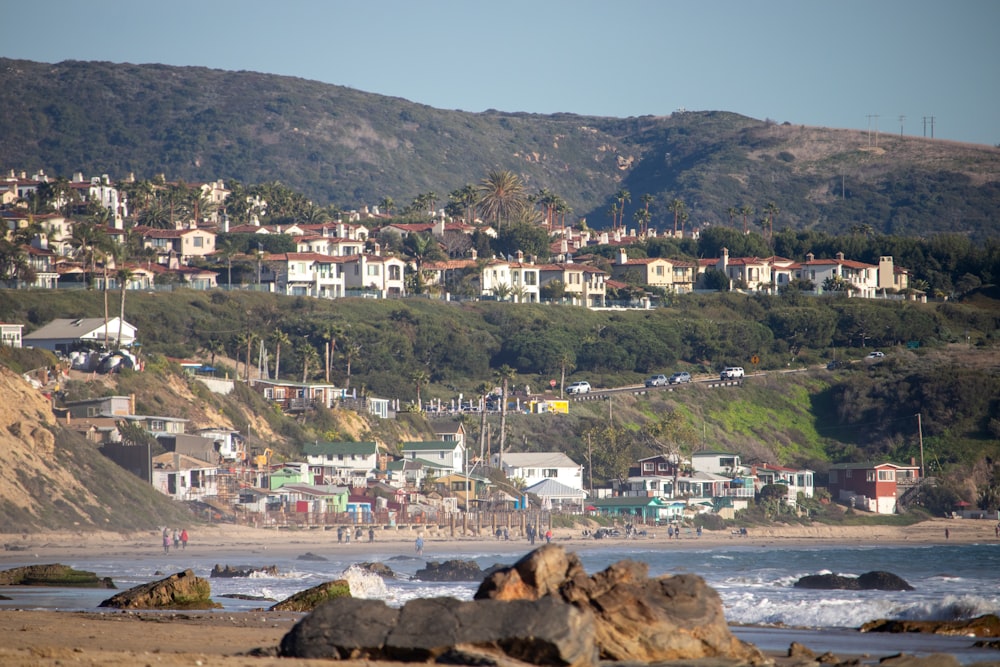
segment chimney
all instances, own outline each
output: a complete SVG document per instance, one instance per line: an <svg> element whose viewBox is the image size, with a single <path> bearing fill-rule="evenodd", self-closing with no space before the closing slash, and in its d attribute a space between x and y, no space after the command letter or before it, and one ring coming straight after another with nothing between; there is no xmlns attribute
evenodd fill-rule
<svg viewBox="0 0 1000 667"><path fill-rule="evenodd" d="M806 258L807 262L813 262L815 257L813 253L809 252L811 253L807 253Z"/></svg>
<svg viewBox="0 0 1000 667"><path fill-rule="evenodd" d="M524 255L523 251L519 250L515 252L516 260L519 263L523 263L524 259Z"/></svg>
<svg viewBox="0 0 1000 667"><path fill-rule="evenodd" d="M628 261L627 250L623 247L618 248L618 253L617 264L621 265L625 265Z"/></svg>
<svg viewBox="0 0 1000 667"><path fill-rule="evenodd" d="M476 248L471 248L470 251L471 258L473 261L477 260L478 254L478 252Z"/></svg>
<svg viewBox="0 0 1000 667"><path fill-rule="evenodd" d="M845 256L843 252L837 252L836 255L837 260L843 262L845 258Z"/></svg>
<svg viewBox="0 0 1000 667"><path fill-rule="evenodd" d="M722 256L721 261L722 265L721 270L726 273L728 269L729 259L729 252L728 248L724 247L722 249Z"/></svg>

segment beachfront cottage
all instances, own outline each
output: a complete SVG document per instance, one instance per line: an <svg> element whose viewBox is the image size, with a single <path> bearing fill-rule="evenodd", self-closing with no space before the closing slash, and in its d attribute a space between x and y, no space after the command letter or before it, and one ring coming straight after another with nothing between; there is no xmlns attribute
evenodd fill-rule
<svg viewBox="0 0 1000 667"><path fill-rule="evenodd" d="M420 460L437 467L444 472L465 473L465 448L460 442L453 441L422 441L402 442L400 448L403 458L410 460Z"/></svg>
<svg viewBox="0 0 1000 667"><path fill-rule="evenodd" d="M582 490L570 487L553 479L545 479L525 489L525 493L537 497L543 509L575 513L582 512L588 495Z"/></svg>
<svg viewBox="0 0 1000 667"><path fill-rule="evenodd" d="M216 464L175 452L168 452L153 458L152 483L154 488L175 500L181 501L204 500L207 496L218 496L217 476L218 468Z"/></svg>
<svg viewBox="0 0 1000 667"><path fill-rule="evenodd" d="M912 464L908 466L884 462L882 463L847 463L831 465L829 471L829 489L832 497L838 501L868 511L884 514L894 514L897 510L899 497L920 481L920 468Z"/></svg>
<svg viewBox="0 0 1000 667"><path fill-rule="evenodd" d="M547 479L554 480L567 487L577 490L583 490L583 466L576 463L565 454L560 452L544 452L514 453L508 452L503 455L502 465L504 471L509 479L521 479L528 488ZM491 466L500 467L500 454L492 454L491 459Z"/></svg>
<svg viewBox="0 0 1000 667"><path fill-rule="evenodd" d="M380 467L379 449L377 442L324 442L317 441L303 443L303 450L314 484L345 484L354 487L364 487L369 477Z"/></svg>
<svg viewBox="0 0 1000 667"><path fill-rule="evenodd" d="M65 354L82 347L93 347L102 345L107 341L108 346L116 346L121 330L121 346L126 347L131 346L135 340L137 328L126 321L120 322L118 317L109 318L106 329L104 318L59 318L22 337L23 344Z"/></svg>

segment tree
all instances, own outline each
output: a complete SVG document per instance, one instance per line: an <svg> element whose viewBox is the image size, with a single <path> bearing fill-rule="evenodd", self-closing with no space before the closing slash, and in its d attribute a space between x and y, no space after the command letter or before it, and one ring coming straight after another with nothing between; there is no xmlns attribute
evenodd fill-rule
<svg viewBox="0 0 1000 667"><path fill-rule="evenodd" d="M297 348L298 353L303 369L302 382L306 384L310 375L310 369L319 365L319 356L315 348L307 338L303 338Z"/></svg>
<svg viewBox="0 0 1000 667"><path fill-rule="evenodd" d="M487 452L485 451L486 435L486 425L487 403L488 397L492 392L493 386L485 382L478 385L475 390L477 395L481 397L480 424L480 431L479 435L480 445L480 460L481 464L487 457Z"/></svg>
<svg viewBox="0 0 1000 667"><path fill-rule="evenodd" d="M132 270L127 267L123 262L119 266L116 261L116 281L117 279L120 295L120 307L118 332L116 344L116 348L121 348L122 333L125 314L125 310L126 292L128 284L131 280L134 274Z"/></svg>
<svg viewBox="0 0 1000 667"><path fill-rule="evenodd" d="M495 170L488 173L486 178L482 180L478 188L479 200L479 206L485 218L492 221L498 228L517 214L528 204L521 179L511 171L505 170Z"/></svg>
<svg viewBox="0 0 1000 667"><path fill-rule="evenodd" d="M618 203L619 218L617 227L624 228L624 220L625 204L631 202L631 193L626 189L621 189L616 193L615 198Z"/></svg>
<svg viewBox="0 0 1000 667"><path fill-rule="evenodd" d="M275 345L275 380L279 379L280 373L281 350L283 345L288 345L290 342L290 338L284 331L279 328L275 328L269 336L269 340Z"/></svg>
<svg viewBox="0 0 1000 667"><path fill-rule="evenodd" d="M395 208L395 204L394 200L390 197L386 196L379 202L379 207L387 216L388 214L391 218L392 212Z"/></svg>
<svg viewBox="0 0 1000 667"><path fill-rule="evenodd" d="M103 232L98 226L85 222L79 222L73 225L71 244L74 249L74 256L84 264L84 278L88 289L93 289L93 275L96 269L96 248L102 243Z"/></svg>
<svg viewBox="0 0 1000 667"><path fill-rule="evenodd" d="M346 367L346 376L345 389L349 389L350 387L352 368L352 362L361 352L362 346L356 342L348 339L342 346L344 357L345 355Z"/></svg>
<svg viewBox="0 0 1000 667"><path fill-rule="evenodd" d="M768 238L773 244L773 231L774 219L780 211L780 209L773 201L769 201L766 205L764 210L768 226Z"/></svg>
<svg viewBox="0 0 1000 667"><path fill-rule="evenodd" d="M214 369L217 355L222 353L225 351L225 347L221 341L213 337L206 342L204 346L210 355L210 363Z"/></svg>
<svg viewBox="0 0 1000 667"><path fill-rule="evenodd" d="M651 216L648 210L642 209L637 209L633 215L633 217L639 229L639 235L645 238Z"/></svg>
<svg viewBox="0 0 1000 667"><path fill-rule="evenodd" d="M508 390L511 382L513 382L517 374L515 369L505 364L497 369L494 373L494 377L501 383L501 410L500 431L498 467L502 469L503 463L503 457L506 435L506 423L508 396Z"/></svg>
<svg viewBox="0 0 1000 667"><path fill-rule="evenodd" d="M727 210L727 214L729 218L730 226L731 228L734 227L734 220L739 211L736 207L730 206Z"/></svg>
<svg viewBox="0 0 1000 667"><path fill-rule="evenodd" d="M668 211L674 214L674 235L676 236L678 229L678 225L681 215L686 212L686 206L682 199L677 198L673 199L668 207Z"/></svg>
<svg viewBox="0 0 1000 667"><path fill-rule="evenodd" d="M416 404L418 412L422 412L423 408L421 394L421 388L430 381L430 376L425 369L418 369L410 374L410 380L414 383L416 392Z"/></svg>
<svg viewBox="0 0 1000 667"><path fill-rule="evenodd" d="M747 204L745 204L740 207L739 211L742 216L743 222L743 231L744 235L748 233L748 216L753 215L754 211L753 207Z"/></svg>

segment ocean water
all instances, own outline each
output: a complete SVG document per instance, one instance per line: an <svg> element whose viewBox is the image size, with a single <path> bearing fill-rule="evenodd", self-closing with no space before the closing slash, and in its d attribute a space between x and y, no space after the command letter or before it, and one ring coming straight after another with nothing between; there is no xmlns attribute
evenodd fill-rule
<svg viewBox="0 0 1000 667"><path fill-rule="evenodd" d="M585 548L577 552L587 572L594 573L627 558L647 563L650 575L690 573L703 577L721 596L728 621L740 637L766 650L786 649L791 635L814 650L856 653L860 636L852 629L874 619L965 619L988 613L1000 613L1000 543L960 545L783 548L740 546L693 549L647 548L640 540ZM356 597L381 599L396 607L413 598L443 596L471 600L480 581L442 583L417 581L411 577L430 560L474 560L484 569L497 564L510 565L523 554L493 553L485 542L480 553L449 552L447 544L432 543L423 557L380 552L377 542L364 557L338 552L335 543L326 551L314 551L327 561L300 560L295 556L277 556L258 550L220 562L218 554L202 555L193 548L186 552L133 557L115 556L61 560L64 564L112 578L120 590L157 579L186 567L207 578L214 564L263 567L276 564L279 575L210 579L213 598L228 611L250 611L271 603L225 598L224 594L241 594L281 599L325 581L346 576ZM0 600L0 608L93 610L113 593L106 590L5 587L2 592L13 600ZM881 569L901 576L914 587L913 591L838 591L797 589L792 584L803 575L827 573L854 575ZM1000 659L1000 652L965 651L972 642L966 638L863 635L864 646L878 646L881 641L912 654L944 650L958 656L961 661ZM351 566L362 560L385 562L397 576L385 580ZM38 562L26 554L24 562L5 562L2 569Z"/></svg>

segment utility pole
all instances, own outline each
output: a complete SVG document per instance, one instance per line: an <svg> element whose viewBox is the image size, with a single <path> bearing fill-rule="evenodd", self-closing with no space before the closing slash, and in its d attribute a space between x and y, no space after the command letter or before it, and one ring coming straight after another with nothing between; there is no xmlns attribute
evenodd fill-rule
<svg viewBox="0 0 1000 667"><path fill-rule="evenodd" d="M905 115L899 115L900 129L900 135L902 138L904 131L904 127Z"/></svg>
<svg viewBox="0 0 1000 667"><path fill-rule="evenodd" d="M934 126L935 116L923 116L924 132L923 136L927 138L927 130L928 120L930 123L931 132L930 137L934 139Z"/></svg>
<svg viewBox="0 0 1000 667"><path fill-rule="evenodd" d="M935 117L931 115L930 119L931 137L933 140L934 136L934 129Z"/></svg>

